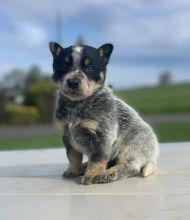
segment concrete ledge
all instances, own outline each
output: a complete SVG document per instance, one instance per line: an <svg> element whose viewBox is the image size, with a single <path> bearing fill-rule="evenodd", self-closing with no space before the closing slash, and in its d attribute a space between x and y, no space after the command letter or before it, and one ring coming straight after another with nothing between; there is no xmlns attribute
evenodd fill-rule
<svg viewBox="0 0 190 220"><path fill-rule="evenodd" d="M159 219L189 219L190 213L190 143L171 143L161 145L161 154L159 162L159 171L155 174L146 178L130 178L115 183L99 185L93 185L87 186L79 185L79 179L64 180L60 176L67 166L67 162L64 149L40 150L16 151L0 152L0 220L31 220L35 219L46 220L60 220L74 219L79 220L92 219L148 219L152 220Z"/></svg>

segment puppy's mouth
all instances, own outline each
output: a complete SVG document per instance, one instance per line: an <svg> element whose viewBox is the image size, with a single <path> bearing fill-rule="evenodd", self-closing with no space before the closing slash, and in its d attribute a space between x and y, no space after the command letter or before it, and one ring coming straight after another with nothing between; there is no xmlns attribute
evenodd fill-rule
<svg viewBox="0 0 190 220"><path fill-rule="evenodd" d="M60 89L59 87L59 90L61 94L70 99L74 101L78 101L82 100L86 98L86 95L83 93L84 92L78 89L76 90L77 89L63 88Z"/></svg>
<svg viewBox="0 0 190 220"><path fill-rule="evenodd" d="M80 84L77 85L77 87L74 83L72 86L70 86L64 81L58 83L57 86L58 89L61 94L71 100L76 101L84 100L85 99L92 95L98 90L102 87L100 84L93 81L85 80L81 80Z"/></svg>
<svg viewBox="0 0 190 220"><path fill-rule="evenodd" d="M67 89L68 90L64 90L63 93L67 95L73 95L77 96L81 96L84 94L82 92L77 90Z"/></svg>

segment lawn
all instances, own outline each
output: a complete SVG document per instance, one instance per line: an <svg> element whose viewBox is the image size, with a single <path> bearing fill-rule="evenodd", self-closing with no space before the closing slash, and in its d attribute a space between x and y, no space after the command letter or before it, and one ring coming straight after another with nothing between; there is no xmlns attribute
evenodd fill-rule
<svg viewBox="0 0 190 220"><path fill-rule="evenodd" d="M160 142L177 142L190 141L190 124L186 123L182 123L180 124L169 124L157 125L153 126L154 130L157 135Z"/></svg>
<svg viewBox="0 0 190 220"><path fill-rule="evenodd" d="M150 87L137 89L125 90L116 91L115 94L125 101L133 107L138 111L143 114L168 113L190 113L190 85L189 83L187 84L183 84L167 86L159 87Z"/></svg>
<svg viewBox="0 0 190 220"><path fill-rule="evenodd" d="M59 147L63 147L61 136L57 134L52 134L50 135L38 136L30 138L20 138L4 140L0 140L0 150L8 150L25 149L31 149L48 148Z"/></svg>
<svg viewBox="0 0 190 220"><path fill-rule="evenodd" d="M48 148L59 147L63 147L62 141L60 135L56 134L52 134L52 135L43 136L30 138L14 139L10 140L6 140L0 141L0 150L7 150L26 149L35 149ZM190 124L167 124L163 125L155 125L154 128L155 132L157 135L160 142L173 142L186 141L190 141Z"/></svg>

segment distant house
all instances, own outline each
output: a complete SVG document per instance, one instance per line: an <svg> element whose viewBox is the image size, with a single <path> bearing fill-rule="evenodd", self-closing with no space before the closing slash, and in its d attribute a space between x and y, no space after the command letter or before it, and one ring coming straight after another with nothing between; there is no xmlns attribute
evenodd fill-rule
<svg viewBox="0 0 190 220"><path fill-rule="evenodd" d="M17 91L19 90L8 88L10 89L6 89L4 92L4 94L6 102L13 102L19 104L21 104L23 102L24 98L22 94L19 94L21 93Z"/></svg>

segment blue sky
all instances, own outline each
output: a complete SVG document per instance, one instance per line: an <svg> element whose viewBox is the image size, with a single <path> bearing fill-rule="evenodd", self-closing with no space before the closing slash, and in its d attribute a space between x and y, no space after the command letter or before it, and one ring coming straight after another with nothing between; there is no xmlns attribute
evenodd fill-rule
<svg viewBox="0 0 190 220"><path fill-rule="evenodd" d="M114 51L108 69L107 81L117 87L132 87L157 84L160 72L167 70L172 72L174 83L181 82L190 81L190 0L130 0L98 0L94 1L82 0L75 1L71 0L67 1L63 0L35 0L31 1L21 0L1 0L0 9L0 77L13 68L19 68L26 69L35 64L39 65L43 71L50 73L52 59L48 49L48 41L56 40L55 27L55 14L58 10L62 17L62 44L66 47L73 44L78 36L81 35L85 38L85 43L97 47L104 43L110 42L114 44Z"/></svg>

